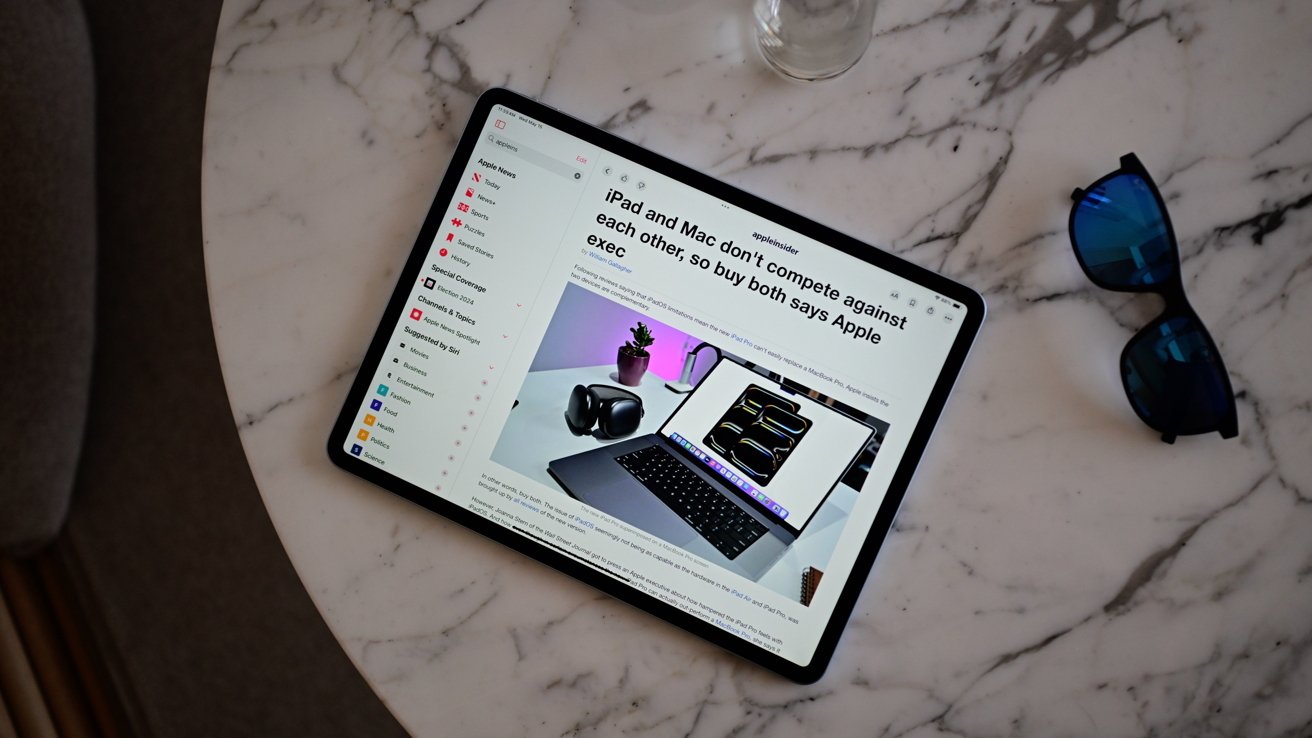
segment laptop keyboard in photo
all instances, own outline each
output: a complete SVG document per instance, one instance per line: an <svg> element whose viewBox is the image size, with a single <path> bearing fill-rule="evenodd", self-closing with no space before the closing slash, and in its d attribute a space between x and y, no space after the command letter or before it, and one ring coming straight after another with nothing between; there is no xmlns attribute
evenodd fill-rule
<svg viewBox="0 0 1312 738"><path fill-rule="evenodd" d="M661 446L650 446L616 457L616 461L730 560L734 559L766 532L767 528L735 504Z"/></svg>

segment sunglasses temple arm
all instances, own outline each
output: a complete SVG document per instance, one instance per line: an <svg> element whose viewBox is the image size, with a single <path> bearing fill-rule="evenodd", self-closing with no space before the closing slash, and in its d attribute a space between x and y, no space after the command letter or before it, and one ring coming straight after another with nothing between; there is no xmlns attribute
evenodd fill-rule
<svg viewBox="0 0 1312 738"><path fill-rule="evenodd" d="M1232 413L1219 431L1218 431L1224 440L1238 436L1238 428L1236 415L1232 409Z"/></svg>

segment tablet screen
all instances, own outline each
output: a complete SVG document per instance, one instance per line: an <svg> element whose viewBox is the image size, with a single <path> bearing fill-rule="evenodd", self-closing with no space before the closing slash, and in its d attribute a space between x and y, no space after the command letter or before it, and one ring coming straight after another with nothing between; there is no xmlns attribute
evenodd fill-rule
<svg viewBox="0 0 1312 738"><path fill-rule="evenodd" d="M814 679L827 661L984 312L977 295L950 282L510 93L495 90L480 101L328 445L338 464L795 678Z"/></svg>

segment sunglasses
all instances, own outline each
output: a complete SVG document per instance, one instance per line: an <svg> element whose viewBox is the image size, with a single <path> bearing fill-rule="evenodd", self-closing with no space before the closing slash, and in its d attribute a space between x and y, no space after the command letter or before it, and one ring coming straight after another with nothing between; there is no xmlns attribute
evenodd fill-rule
<svg viewBox="0 0 1312 738"><path fill-rule="evenodd" d="M1132 408L1145 424L1162 434L1162 441L1173 444L1177 436L1219 432L1224 439L1238 435L1234 394L1217 347L1186 298L1180 273L1179 249L1162 197L1144 166L1133 153L1120 158L1121 168L1072 193L1073 205L1069 221L1070 238L1080 267L1095 285L1112 291L1159 294L1166 302L1163 313L1133 336L1122 352L1120 362L1122 381Z"/></svg>

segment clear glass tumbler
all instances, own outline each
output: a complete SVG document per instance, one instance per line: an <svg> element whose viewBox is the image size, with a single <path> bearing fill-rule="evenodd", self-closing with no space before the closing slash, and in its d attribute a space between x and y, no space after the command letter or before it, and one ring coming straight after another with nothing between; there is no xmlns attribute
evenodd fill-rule
<svg viewBox="0 0 1312 738"><path fill-rule="evenodd" d="M754 0L754 14L759 45L765 60L780 73L788 77L805 81L829 79L844 72L857 63L870 43L877 0Z"/></svg>

